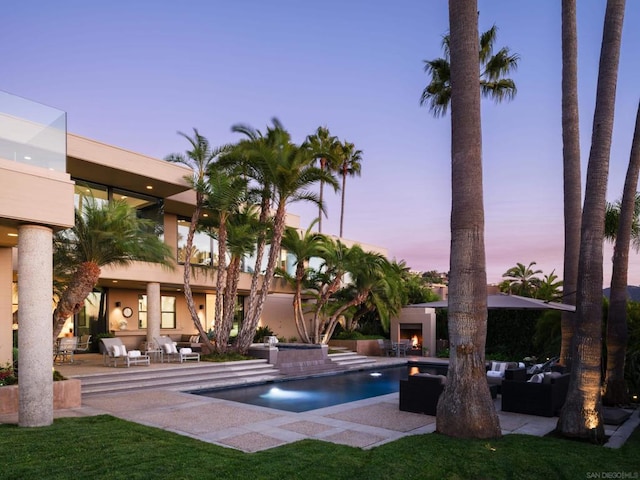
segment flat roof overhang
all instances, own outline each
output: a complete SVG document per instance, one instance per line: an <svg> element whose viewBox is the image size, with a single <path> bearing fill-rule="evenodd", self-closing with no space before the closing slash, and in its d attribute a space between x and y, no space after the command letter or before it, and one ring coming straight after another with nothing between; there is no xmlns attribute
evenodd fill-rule
<svg viewBox="0 0 640 480"><path fill-rule="evenodd" d="M136 193L145 194L165 199L174 195L187 191L191 188L184 177L191 174L191 170L187 167L126 150L89 139L73 134L67 134L67 172L74 178L111 186Z"/></svg>

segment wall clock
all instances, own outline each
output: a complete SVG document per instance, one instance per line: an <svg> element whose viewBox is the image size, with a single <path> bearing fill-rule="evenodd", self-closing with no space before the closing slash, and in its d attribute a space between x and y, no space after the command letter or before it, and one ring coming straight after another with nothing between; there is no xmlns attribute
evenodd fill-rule
<svg viewBox="0 0 640 480"><path fill-rule="evenodd" d="M129 307L125 307L122 312L123 316L126 318L127 318L131 317L133 312L131 308Z"/></svg>

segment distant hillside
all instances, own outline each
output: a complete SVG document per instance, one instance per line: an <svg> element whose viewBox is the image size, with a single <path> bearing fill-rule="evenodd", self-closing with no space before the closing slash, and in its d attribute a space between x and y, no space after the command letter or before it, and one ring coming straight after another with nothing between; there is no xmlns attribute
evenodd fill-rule
<svg viewBox="0 0 640 480"><path fill-rule="evenodd" d="M629 299L633 301L640 302L640 286L629 286L627 287ZM604 288L603 293L606 298L610 298L610 288Z"/></svg>

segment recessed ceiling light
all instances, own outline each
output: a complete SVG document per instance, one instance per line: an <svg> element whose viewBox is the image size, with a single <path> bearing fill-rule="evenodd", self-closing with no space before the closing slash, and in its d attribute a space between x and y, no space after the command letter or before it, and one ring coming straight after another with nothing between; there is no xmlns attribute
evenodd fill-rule
<svg viewBox="0 0 640 480"><path fill-rule="evenodd" d="M7 235L11 237L18 237L18 234L16 233L8 233Z"/></svg>
<svg viewBox="0 0 640 480"><path fill-rule="evenodd" d="M206 212L205 214L204 212L203 217L208 217L209 216Z"/></svg>
<svg viewBox="0 0 640 480"><path fill-rule="evenodd" d="M118 280L113 280L112 283L118 283Z"/></svg>
<svg viewBox="0 0 640 480"><path fill-rule="evenodd" d="M147 184L146 189L151 190L153 189L153 186L152 185L148 185Z"/></svg>

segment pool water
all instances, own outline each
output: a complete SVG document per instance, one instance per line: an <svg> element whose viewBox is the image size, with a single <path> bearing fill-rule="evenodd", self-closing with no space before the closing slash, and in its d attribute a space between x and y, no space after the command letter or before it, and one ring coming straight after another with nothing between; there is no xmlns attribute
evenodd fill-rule
<svg viewBox="0 0 640 480"><path fill-rule="evenodd" d="M245 387L189 392L194 394L293 412L303 412L382 395L399 392L399 379L407 378L407 366L400 366L366 371L343 373L335 375L309 378L297 380L280 381Z"/></svg>

